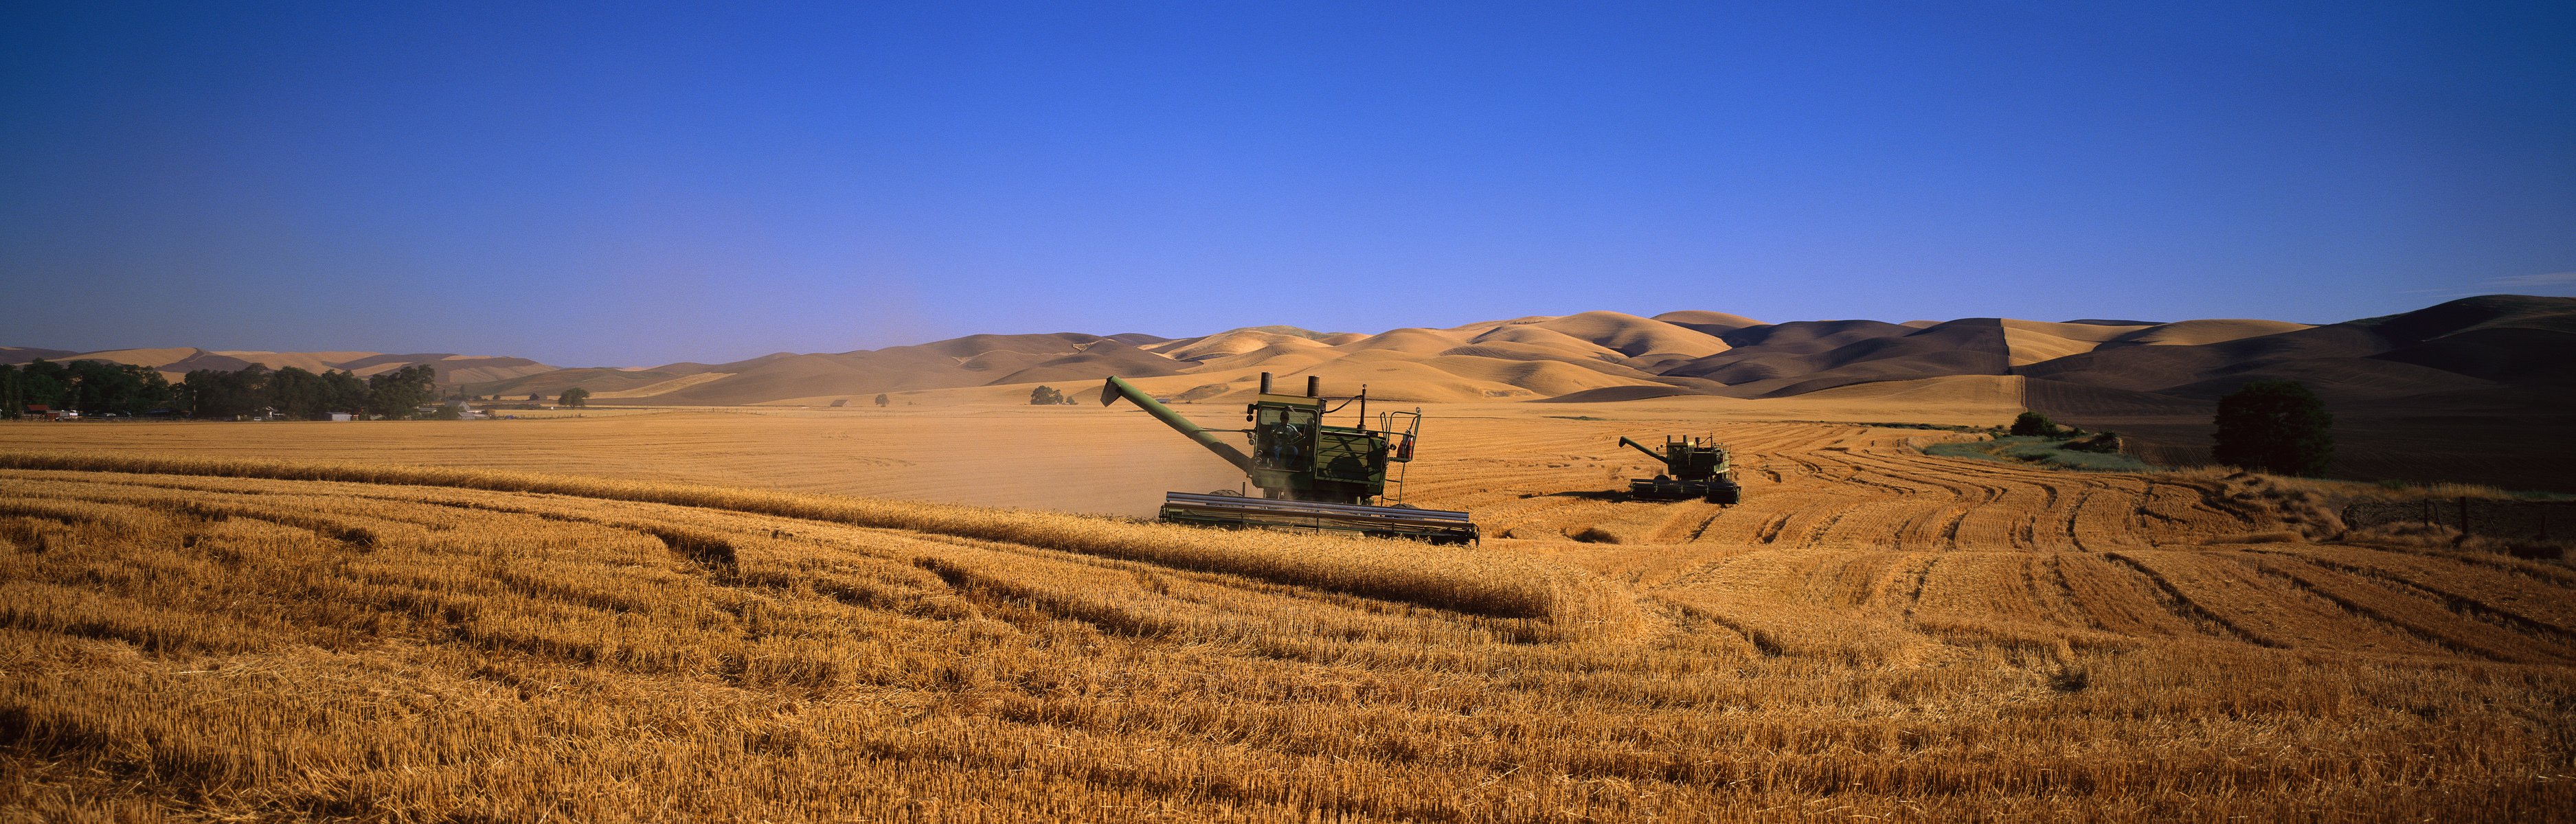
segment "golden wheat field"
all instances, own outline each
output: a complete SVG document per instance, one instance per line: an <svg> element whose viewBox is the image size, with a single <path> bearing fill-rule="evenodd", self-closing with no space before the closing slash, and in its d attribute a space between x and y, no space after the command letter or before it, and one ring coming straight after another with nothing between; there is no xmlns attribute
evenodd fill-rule
<svg viewBox="0 0 2576 824"><path fill-rule="evenodd" d="M1498 404L1434 408L1407 500L1473 512L1489 539L1472 547L1169 526L1135 520L1162 490L1230 485L1231 472L1131 409L742 410L495 423L0 425L0 812L22 820L690 821L2561 820L2576 810L2576 569L2406 534L2345 532L2308 484L2209 471L2094 475L1925 456L1914 445L1964 435L1866 422L1997 423L1997 407L1803 409L1784 406ZM1608 494L1649 465L1612 441L1668 433L1716 434L1735 448L1745 503L1631 503Z"/></svg>

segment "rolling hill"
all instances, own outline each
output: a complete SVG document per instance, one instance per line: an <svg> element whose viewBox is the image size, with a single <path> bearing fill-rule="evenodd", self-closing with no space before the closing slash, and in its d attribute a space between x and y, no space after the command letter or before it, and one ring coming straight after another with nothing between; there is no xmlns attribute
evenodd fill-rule
<svg viewBox="0 0 2576 824"><path fill-rule="evenodd" d="M1681 310L1646 316L1607 311L1486 321L1445 328L1409 327L1368 334L1260 325L1181 339L1138 334L981 334L909 346L835 353L777 353L730 363L682 362L647 368L557 368L521 358L358 352L283 353L170 348L88 352L0 346L0 364L50 359L96 359L150 366L175 379L192 368L237 369L252 363L372 373L420 362L438 369L440 380L477 396L552 395L579 385L600 405L805 405L988 387L1075 386L1116 374L1194 402L1235 402L1251 394L1258 372L1273 372L1288 387L1318 375L1327 393L1419 402L1521 401L1610 402L1702 396L1738 399L1947 398L1962 392L2019 394L2022 405L2083 426L2120 429L2152 457L2183 463L2202 461L2215 399L2253 380L2290 379L2308 383L2340 417L2347 449L2339 471L2360 476L2471 480L2545 489L2570 485L2547 467L2576 462L2575 440L2576 410L2576 298L2491 295L2457 300L2406 313L2321 325L2254 319L2036 321L1995 317L1897 323L1861 319L1766 322L1716 311ZM2531 461L2454 460L2453 455L2533 455ZM2407 445L2448 443L2438 455Z"/></svg>

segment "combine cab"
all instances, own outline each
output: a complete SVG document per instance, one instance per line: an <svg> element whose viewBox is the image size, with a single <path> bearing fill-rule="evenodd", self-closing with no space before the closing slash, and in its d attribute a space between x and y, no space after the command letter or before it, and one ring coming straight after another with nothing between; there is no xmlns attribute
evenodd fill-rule
<svg viewBox="0 0 2576 824"><path fill-rule="evenodd" d="M1667 466L1667 472L1650 479L1631 479L1630 495L1635 500L1672 501L1703 498L1712 503L1731 505L1741 502L1743 488L1733 479L1729 453L1726 448L1708 439L1668 436L1660 453L1623 435L1618 444L1635 448Z"/></svg>
<svg viewBox="0 0 2576 824"><path fill-rule="evenodd" d="M1375 428L1368 427L1365 391L1335 407L1319 394L1320 380L1310 376L1306 396L1272 394L1270 374L1261 374L1259 394L1245 412L1251 429L1209 430L1194 424L1121 378L1108 378L1101 399L1106 406L1123 397L1246 473L1249 485L1262 491L1258 500L1229 489L1207 494L1169 492L1160 514L1164 521L1215 526L1351 532L1375 536L1419 539L1435 543L1477 542L1479 531L1464 512L1417 509L1400 503L1382 504L1391 463L1396 467L1395 485L1401 490L1403 467L1411 461L1421 419L1419 412L1381 412ZM1360 426L1326 426L1324 417L1356 403ZM1248 435L1249 453L1217 436L1224 430Z"/></svg>

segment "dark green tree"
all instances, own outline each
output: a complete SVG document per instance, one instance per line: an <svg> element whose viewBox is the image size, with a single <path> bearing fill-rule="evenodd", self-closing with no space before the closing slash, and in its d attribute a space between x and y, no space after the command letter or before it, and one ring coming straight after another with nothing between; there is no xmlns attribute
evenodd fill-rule
<svg viewBox="0 0 2576 824"><path fill-rule="evenodd" d="M22 396L22 404L44 405L55 409L66 408L66 394L69 385L67 371L63 365L41 359L37 359L20 367L18 373Z"/></svg>
<svg viewBox="0 0 2576 824"><path fill-rule="evenodd" d="M63 385L59 399L61 407L77 410L86 415L114 414L139 415L169 405L173 394L170 386L157 370L144 366L93 360L80 360L62 364L59 379Z"/></svg>
<svg viewBox="0 0 2576 824"><path fill-rule="evenodd" d="M1041 385L1032 390L1029 402L1032 405L1057 405L1062 403L1064 399L1060 391L1049 386Z"/></svg>
<svg viewBox="0 0 2576 824"><path fill-rule="evenodd" d="M215 385L224 373L220 370L208 369L196 369L185 373L180 384L180 411L191 418L210 419L217 417L215 411L217 392Z"/></svg>
<svg viewBox="0 0 2576 824"><path fill-rule="evenodd" d="M63 373L66 386L61 407L80 411L84 414L93 416L106 411L111 399L125 393L122 376L109 368L115 365L99 361L76 361L63 363Z"/></svg>
<svg viewBox="0 0 2576 824"><path fill-rule="evenodd" d="M587 389L576 386L564 390L560 396L560 405L569 408L586 408L587 401L591 394Z"/></svg>
<svg viewBox="0 0 2576 824"><path fill-rule="evenodd" d="M874 397L874 404L880 407L885 407L890 405L890 399L888 395L882 393Z"/></svg>
<svg viewBox="0 0 2576 824"><path fill-rule="evenodd" d="M420 416L419 408L435 400L435 371L429 364L416 364L370 376L367 380L368 388L367 410L375 415L387 418L411 418Z"/></svg>
<svg viewBox="0 0 2576 824"><path fill-rule="evenodd" d="M325 418L329 412L356 414L362 412L367 404L369 388L366 382L347 370L329 370L319 376L323 398Z"/></svg>
<svg viewBox="0 0 2576 824"><path fill-rule="evenodd" d="M2050 419L2042 413L2026 411L2018 416L2011 425L2009 430L2011 435L2022 436L2057 437L2062 434L2062 430Z"/></svg>
<svg viewBox="0 0 2576 824"><path fill-rule="evenodd" d="M2331 429L2333 418L2316 395L2299 381L2256 381L2221 399L2215 419L2216 428L2213 457L2222 464L2282 475L2311 476L2323 473L2332 462L2333 444Z"/></svg>
<svg viewBox="0 0 2576 824"><path fill-rule="evenodd" d="M139 365L120 365L127 378L124 383L129 393L118 399L119 411L130 416L139 416L154 412L165 412L177 406L179 396L178 389L156 368Z"/></svg>
<svg viewBox="0 0 2576 824"><path fill-rule="evenodd" d="M14 418L22 416L26 407L32 404L45 404L50 406L59 387L53 385L37 372L33 364L23 366L0 365L0 418Z"/></svg>
<svg viewBox="0 0 2576 824"><path fill-rule="evenodd" d="M288 366L279 369L271 375L266 388L270 404L280 413L293 420L326 420L330 411L324 378L297 367Z"/></svg>
<svg viewBox="0 0 2576 824"><path fill-rule="evenodd" d="M182 382L181 404L192 417L203 419L226 419L263 413L272 405L266 388L271 374L264 365L252 364L236 371L209 369L194 370L186 374Z"/></svg>

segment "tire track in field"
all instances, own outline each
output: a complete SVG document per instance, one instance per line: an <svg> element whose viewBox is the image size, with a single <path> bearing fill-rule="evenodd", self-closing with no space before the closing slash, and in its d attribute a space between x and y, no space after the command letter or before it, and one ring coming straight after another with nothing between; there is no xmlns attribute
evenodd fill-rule
<svg viewBox="0 0 2576 824"><path fill-rule="evenodd" d="M2284 648L2284 644L2256 635L2195 601L2162 575L2127 554L2105 553L2102 558L2121 564L2154 584L2166 609L2186 622L2213 636L2270 648Z"/></svg>
<svg viewBox="0 0 2576 824"><path fill-rule="evenodd" d="M2409 595L2437 604L2458 615L2519 634L2564 649L2576 649L2576 632L2552 624L2421 579L2393 575L2385 570L2303 554L2299 560L2322 568L2367 580L2396 592Z"/></svg>
<svg viewBox="0 0 2576 824"><path fill-rule="evenodd" d="M2489 627L2447 609L2438 602L2398 593L2306 559L2276 554L2253 565L2256 570L2337 605L2356 616L2460 655L2510 663L2554 663L2566 661L2565 653L2519 634L2490 632Z"/></svg>

